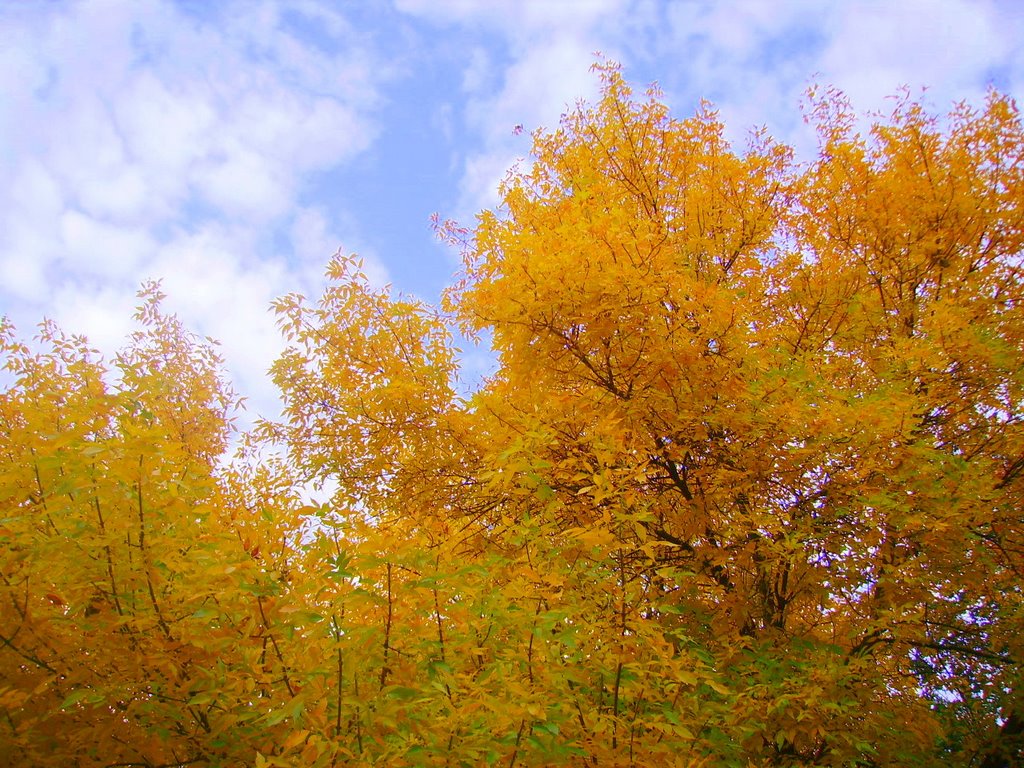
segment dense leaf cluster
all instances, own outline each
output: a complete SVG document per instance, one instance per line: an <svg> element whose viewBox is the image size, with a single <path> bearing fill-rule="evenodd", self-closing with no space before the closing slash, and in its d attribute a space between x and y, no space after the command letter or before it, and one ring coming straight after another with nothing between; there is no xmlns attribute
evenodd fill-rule
<svg viewBox="0 0 1024 768"><path fill-rule="evenodd" d="M287 295L276 306L289 347L272 371L287 404L281 420L259 424L232 459L226 455L234 400L213 352L161 311L156 286L143 290L138 333L109 369L84 342L46 324L34 350L3 328L0 342L13 383L0 394L0 763L14 765L351 765L1008 766L1021 759L1024 728L1024 427L1024 134L1015 104L994 92L981 110L959 107L942 123L907 97L864 137L840 94L811 94L809 117L821 136L817 160L796 165L790 150L759 134L741 154L730 147L713 110L678 122L653 94L636 101L614 67L602 67L603 98L535 136L532 164L508 175L499 211L482 213L473 229L441 228L465 253L465 267L442 312L369 286L354 259L336 256L318 302ZM499 368L471 395L460 394L455 330L491 337ZM327 501L304 504L311 486Z"/></svg>

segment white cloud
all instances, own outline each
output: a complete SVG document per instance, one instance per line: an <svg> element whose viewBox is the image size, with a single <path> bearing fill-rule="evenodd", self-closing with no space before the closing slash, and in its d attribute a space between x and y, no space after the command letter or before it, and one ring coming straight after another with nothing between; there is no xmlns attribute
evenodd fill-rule
<svg viewBox="0 0 1024 768"><path fill-rule="evenodd" d="M434 110L430 118L431 125L437 129L444 137L449 144L452 142L454 135L454 125L453 106L451 102L444 102L439 104Z"/></svg>
<svg viewBox="0 0 1024 768"><path fill-rule="evenodd" d="M468 62L463 71L462 84L462 91L470 93L477 93L489 87L494 76L491 58L484 47L476 46L471 51Z"/></svg>
<svg viewBox="0 0 1024 768"><path fill-rule="evenodd" d="M85 332L108 353L119 346L130 325L137 287L145 278L163 278L169 308L199 333L220 338L235 380L258 402L274 402L272 387L263 375L281 345L267 306L274 297L294 289L317 290L324 264L338 245L324 220L302 222L320 237L299 242L279 237L282 229L306 216L300 199L309 174L326 172L365 150L376 134L372 118L379 82L372 54L340 13L327 4L300 2L185 7L165 0L131 2L97 1L0 10L5 41L0 51L0 174L0 308L27 330L44 314L54 316L69 332ZM322 46L312 44L298 26L314 27Z"/></svg>
<svg viewBox="0 0 1024 768"><path fill-rule="evenodd" d="M484 26L499 30L505 35L523 45L532 45L538 33L558 36L589 28L599 19L626 12L628 4L622 0L560 0L556 2L546 2L542 0L493 0L483 3L473 0L397 0L395 4L401 12L427 19L433 23Z"/></svg>
<svg viewBox="0 0 1024 768"><path fill-rule="evenodd" d="M156 242L142 226L120 226L94 218L77 210L67 208L60 216L58 226L61 239L61 261L74 272L86 276L93 276L119 281L124 278L132 278L136 272L136 267L152 253Z"/></svg>
<svg viewBox="0 0 1024 768"><path fill-rule="evenodd" d="M592 49L586 40L563 36L531 49L515 60L504 72L500 90L494 94L483 92L474 93L467 109L467 122L491 143L499 143L512 134L515 125L556 127L561 115L581 98L592 98L597 95L596 78L590 70L595 60Z"/></svg>
<svg viewBox="0 0 1024 768"><path fill-rule="evenodd" d="M626 6L618 0L569 0L557 3L500 1L484 4L454 0L427 2L423 0L398 0L398 9L435 24L462 26L471 40L478 30L499 35L507 49L507 58L477 44L469 47L462 77L462 89L466 97L463 119L477 145L463 156L459 199L454 216L467 221L479 209L492 207L498 203L497 187L512 166L524 159L530 148L529 135L518 137L517 125L529 131L542 126L554 129L563 113L579 99L597 95L597 80L590 71L598 48L614 55L597 29Z"/></svg>
<svg viewBox="0 0 1024 768"><path fill-rule="evenodd" d="M909 0L899 3L870 0L853 3L822 3L803 0L772 4L751 1L732 3L669 4L666 11L667 34L654 34L662 60L672 50L680 52L685 61L666 88L668 101L676 106L677 116L686 117L701 98L711 98L726 123L728 137L740 143L751 127L766 125L777 138L795 145L804 158L817 146L813 134L802 122L798 106L812 81L844 90L857 113L888 110L886 99L906 84L917 94L926 85L929 101L942 112L958 100L979 101L992 72L1020 57L1021 22L1019 12L1014 19L999 3L956 0Z"/></svg>
<svg viewBox="0 0 1024 768"><path fill-rule="evenodd" d="M232 141L224 146L194 170L192 178L203 199L225 215L254 222L272 220L283 214L294 194L293 179L288 176L286 170L266 162L263 155L255 148Z"/></svg>
<svg viewBox="0 0 1024 768"><path fill-rule="evenodd" d="M61 281L53 287L53 303L46 314L68 333L85 335L93 347L101 350L108 355L123 346L127 335L134 330L133 314L139 302L134 291L128 291L116 284L105 284L92 280Z"/></svg>
<svg viewBox="0 0 1024 768"><path fill-rule="evenodd" d="M59 250L59 238L54 236L53 228L63 209L63 193L58 182L42 162L34 158L27 158L11 176L9 198L5 202L7 231L0 233L0 242L6 242L7 247L0 251L0 263L5 280L1 289L22 300L31 301L45 294L46 284L45 274L47 265L55 259Z"/></svg>
<svg viewBox="0 0 1024 768"><path fill-rule="evenodd" d="M293 267L302 277L302 289L308 297L314 298L312 291L320 287L328 259L341 248L346 254L355 250L364 263L364 271L372 286L382 287L390 282L389 272L381 260L375 256L373 249L369 244L360 245L357 238L350 234L342 237L330 223L323 209L315 207L304 207L296 211L290 227L290 234L294 263Z"/></svg>
<svg viewBox="0 0 1024 768"><path fill-rule="evenodd" d="M947 99L968 97L975 99L983 93L990 68L1006 58L1018 40L1010 27L1001 24L994 5L983 2L908 0L901 3L872 2L860 5L855 14L849 6L840 5L829 21L830 40L821 58L822 77L845 91L854 105L864 108L876 108L902 84L916 90L925 85L933 90L941 108L949 108Z"/></svg>
<svg viewBox="0 0 1024 768"><path fill-rule="evenodd" d="M265 373L283 349L284 343L277 329L269 303L283 292L282 285L297 290L303 281L284 258L251 259L247 257L257 245L258 237L247 228L211 222L195 232L181 233L160 249L151 266L153 276L160 280L165 299L164 309L178 316L186 326L219 341L219 350L228 363L234 388L249 398L248 412L241 417L240 426L248 426L257 415L277 417L278 393ZM81 322L88 317L78 316L77 321Z"/></svg>
<svg viewBox="0 0 1024 768"><path fill-rule="evenodd" d="M477 93L467 108L467 121L484 135L488 143L497 144L508 142L515 126L522 125L529 129L544 127L550 130L556 127L562 114L569 110L578 99L595 97L597 93L596 80L590 69L595 59L586 42L570 39L562 39L528 51L505 70L501 87L497 94Z"/></svg>
<svg viewBox="0 0 1024 768"><path fill-rule="evenodd" d="M5 303L30 301L44 292L46 287L46 277L41 263L37 260L19 257L15 251L0 255L0 274L4 275ZM29 247L33 245L31 232L20 232L11 238L13 242Z"/></svg>
<svg viewBox="0 0 1024 768"><path fill-rule="evenodd" d="M149 200L151 215L162 217L173 216L177 208L189 195L190 176L194 165L203 161L223 124L224 116L205 84L198 82L162 81L153 70L143 70L135 73L112 108L114 118L124 139L126 153L132 162L144 166L147 172L145 177L151 196Z"/></svg>

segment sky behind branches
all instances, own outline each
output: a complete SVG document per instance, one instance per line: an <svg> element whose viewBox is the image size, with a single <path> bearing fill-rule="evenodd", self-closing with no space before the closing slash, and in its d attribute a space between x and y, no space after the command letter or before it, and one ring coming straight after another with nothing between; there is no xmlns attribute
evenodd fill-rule
<svg viewBox="0 0 1024 768"><path fill-rule="evenodd" d="M653 0L365 0L328 1L100 0L89 2L1 1L0 6L0 308L26 337L45 315L110 354L131 330L136 291L144 279L162 279L167 307L198 333L219 339L236 389L250 397L250 414L276 415L276 394L265 372L282 347L268 304L287 292L318 296L326 263L337 249L361 254L371 280L434 303L459 266L458 253L438 242L429 222L432 213L470 225L476 212L497 203L496 186L511 166L529 156L531 130L556 126L561 113L598 93L595 53L618 62L638 93L655 80L676 117L688 117L707 98L719 109L737 145L756 125L795 147L805 160L813 156L814 140L799 113L802 96L812 81L844 90L857 112L887 111L888 99L904 85L941 113L961 99L980 105L989 86L1018 98L1024 91L1024 4L1015 0L743 0L657 2Z"/></svg>

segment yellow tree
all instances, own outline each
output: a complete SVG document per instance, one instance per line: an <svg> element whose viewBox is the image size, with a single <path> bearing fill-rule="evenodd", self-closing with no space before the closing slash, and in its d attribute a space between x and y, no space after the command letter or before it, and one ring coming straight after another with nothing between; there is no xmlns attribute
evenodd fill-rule
<svg viewBox="0 0 1024 768"><path fill-rule="evenodd" d="M220 378L218 356L160 310L157 286L146 287L138 316L142 328L114 362L117 382L83 338L65 336L51 323L42 324L37 353L15 340L12 329L4 325L0 346L13 384L0 395L0 762L9 765L174 765L213 761L250 762L261 745L274 746L273 729L259 722L288 693L279 659L273 657L272 601L281 579L280 537L292 504L290 481L284 492L266 477L246 476L248 506L217 469L227 445L235 400ZM243 462L233 472L246 473Z"/></svg>
<svg viewBox="0 0 1024 768"><path fill-rule="evenodd" d="M636 102L615 67L602 67L603 98L565 116L557 131L536 134L531 166L509 174L498 211L482 213L472 230L447 229L465 251L465 271L446 304L465 332L490 334L499 364L495 375L467 400L455 395L449 321L420 304L371 289L350 259L333 262L333 285L314 308L291 296L278 305L292 348L274 370L289 405L286 424L270 427L307 479L337 484L303 566L311 598L332 616L322 635L335 655L332 749L354 762L624 765L1007 765L1020 755L1021 498L1021 313L1022 133L1014 103L994 93L980 112L958 107L943 125L908 98L863 138L839 94L813 97L811 116L822 136L818 160L797 166L789 149L757 134L743 153L731 149L711 108L680 122L652 94Z"/></svg>

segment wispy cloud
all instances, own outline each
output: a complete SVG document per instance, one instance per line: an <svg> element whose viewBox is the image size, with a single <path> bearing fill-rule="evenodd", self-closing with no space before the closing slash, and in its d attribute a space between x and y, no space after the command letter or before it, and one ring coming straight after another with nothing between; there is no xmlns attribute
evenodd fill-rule
<svg viewBox="0 0 1024 768"><path fill-rule="evenodd" d="M622 0L568 0L556 3L501 1L485 4L455 0L398 0L397 8L447 32L450 40L464 41L469 52L463 68L461 115L472 141L462 156L460 191L456 214L464 218L479 209L497 204L497 187L511 167L529 153L529 131L540 127L555 128L561 115L578 101L596 96L598 82L590 71L598 51L614 55L613 41L603 29L629 8ZM526 134L515 130L517 126L526 127Z"/></svg>
<svg viewBox="0 0 1024 768"><path fill-rule="evenodd" d="M196 15L173 3L99 2L38 6L35 13L0 13L4 29L0 173L0 267L4 274L3 308L20 322L42 309L69 328L87 333L104 348L114 347L126 329L131 312L116 319L143 278L164 278L173 308L196 330L221 338L238 377L255 385L278 346L267 303L286 290L310 289L310 262L319 270L340 241L315 209L300 204L305 177L343 164L369 145L374 135L373 111L378 98L372 59L347 21L324 5L303 3L198 7ZM314 25L327 47L312 46L302 27ZM323 252L312 253L310 237Z"/></svg>
<svg viewBox="0 0 1024 768"><path fill-rule="evenodd" d="M885 111L887 99L905 85L917 93L925 86L936 109L944 110L960 99L978 100L990 83L1012 91L1021 87L1022 6L1014 3L954 0L909 0L897 3L873 0L845 3L823 3L806 0L769 4L749 0L735 3L672 4L666 12L667 31L658 36L662 58L674 48L685 62L663 73L669 99L681 111L682 105L709 97L722 112L732 138L739 141L751 127L766 125L776 137L806 152L813 149L813 135L803 126L798 104L812 81L843 89L858 112Z"/></svg>

